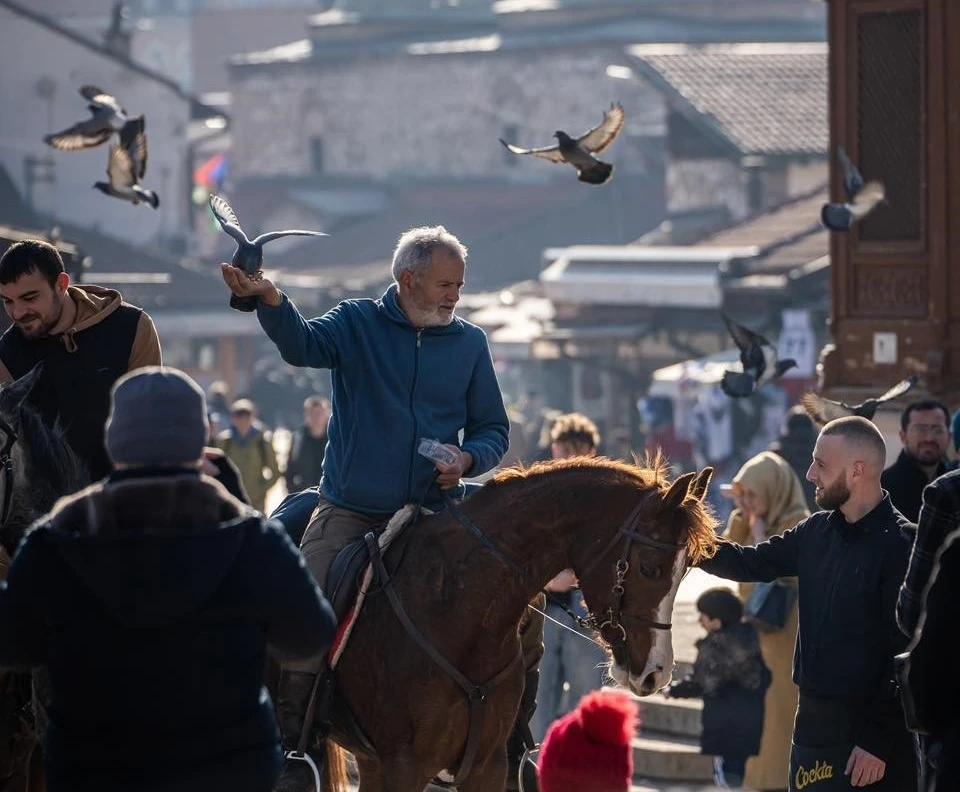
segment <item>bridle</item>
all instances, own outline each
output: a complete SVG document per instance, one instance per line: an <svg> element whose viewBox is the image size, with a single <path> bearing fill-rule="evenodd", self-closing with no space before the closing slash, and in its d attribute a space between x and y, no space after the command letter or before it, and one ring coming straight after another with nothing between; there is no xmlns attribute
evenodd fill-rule
<svg viewBox="0 0 960 792"><path fill-rule="evenodd" d="M0 474L3 478L4 489L2 503L0 507L0 525L5 524L9 517L12 505L13 487L13 463L11 454L13 446L19 438L14 430L4 419L0 417L0 429L5 436L0 452Z"/></svg>
<svg viewBox="0 0 960 792"><path fill-rule="evenodd" d="M634 542L656 549L678 551L684 548L686 544L677 544L646 537L637 530L650 493L647 493L617 530L604 549L580 572L583 577L612 551L619 541L623 540L623 548L614 568L615 579L612 588L614 602L607 610L602 619L593 613L581 618L549 591L543 591L549 601L560 607L582 627L597 631L602 641L609 647L615 662L621 666L627 666L627 632L622 621L631 621L650 629L670 631L673 625L668 622L660 622L639 616L623 613L622 608L625 591L626 575L630 568L629 555ZM534 580L529 573L504 554L462 510L457 502L445 491L441 491L447 506L452 515L504 564L520 574L528 581ZM662 574L662 569L641 567L640 572L646 577L657 580Z"/></svg>
<svg viewBox="0 0 960 792"><path fill-rule="evenodd" d="M596 630L602 641L608 645L616 663L624 668L627 664L627 632L622 620L632 621L650 629L669 631L673 628L671 622L661 622L622 612L626 575L630 568L629 557L633 542L656 549L679 551L686 545L662 541L645 536L637 531L649 492L634 509L600 553L581 572L582 577L593 569L622 539L623 543L621 554L614 567L615 581L612 588L613 604L608 608L603 621L592 613L580 621L582 626ZM662 574L660 567L644 568L641 564L640 573L646 577L657 580Z"/></svg>

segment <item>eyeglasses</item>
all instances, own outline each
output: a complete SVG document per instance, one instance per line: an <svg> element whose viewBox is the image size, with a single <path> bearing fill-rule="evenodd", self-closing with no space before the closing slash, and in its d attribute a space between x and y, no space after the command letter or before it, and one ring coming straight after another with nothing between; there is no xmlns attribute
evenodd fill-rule
<svg viewBox="0 0 960 792"><path fill-rule="evenodd" d="M942 425L912 424L907 429L908 432L916 435L929 435L935 437L944 437L947 433L947 428Z"/></svg>

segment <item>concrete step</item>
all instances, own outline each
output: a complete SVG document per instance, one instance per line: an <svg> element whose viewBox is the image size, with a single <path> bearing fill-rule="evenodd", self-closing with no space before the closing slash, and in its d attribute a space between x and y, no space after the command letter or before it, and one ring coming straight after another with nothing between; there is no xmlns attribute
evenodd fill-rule
<svg viewBox="0 0 960 792"><path fill-rule="evenodd" d="M693 739L699 738L702 729L701 722L703 703L698 699L668 699L658 693L648 697L637 700L641 715L640 721L642 734L652 733L658 735L667 735Z"/></svg>
<svg viewBox="0 0 960 792"><path fill-rule="evenodd" d="M692 782L713 782L713 757L701 754L698 740L673 736L663 737L652 735L642 735L633 741L634 778L638 783L645 779Z"/></svg>

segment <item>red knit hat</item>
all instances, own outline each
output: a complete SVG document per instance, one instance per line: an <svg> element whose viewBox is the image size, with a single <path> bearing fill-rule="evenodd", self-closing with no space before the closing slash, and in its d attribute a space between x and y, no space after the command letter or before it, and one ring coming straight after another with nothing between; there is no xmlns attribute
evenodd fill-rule
<svg viewBox="0 0 960 792"><path fill-rule="evenodd" d="M540 792L627 792L631 786L633 770L632 742L638 721L638 707L626 693L607 690L599 690L584 696L575 710L554 722L548 729L541 748L538 771Z"/></svg>

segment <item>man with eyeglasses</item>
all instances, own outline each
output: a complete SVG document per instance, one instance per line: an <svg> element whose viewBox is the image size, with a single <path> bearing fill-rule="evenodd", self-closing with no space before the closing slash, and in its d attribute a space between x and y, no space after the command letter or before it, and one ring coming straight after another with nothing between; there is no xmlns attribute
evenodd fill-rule
<svg viewBox="0 0 960 792"><path fill-rule="evenodd" d="M881 486L889 492L892 502L896 509L914 523L918 521L924 487L949 470L946 458L947 447L950 440L949 424L950 416L948 408L937 400L920 400L908 404L901 414L901 429L899 437L903 447L895 463L884 471L881 478Z"/></svg>

